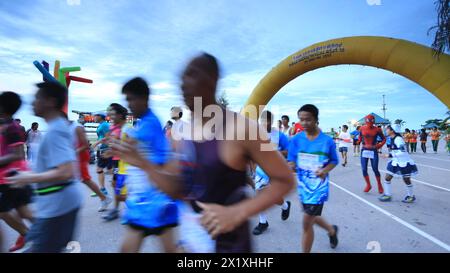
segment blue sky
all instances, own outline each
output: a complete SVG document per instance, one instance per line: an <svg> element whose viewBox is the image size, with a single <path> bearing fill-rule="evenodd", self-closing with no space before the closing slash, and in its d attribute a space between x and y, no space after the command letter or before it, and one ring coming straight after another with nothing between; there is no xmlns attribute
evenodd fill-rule
<svg viewBox="0 0 450 273"><path fill-rule="evenodd" d="M404 39L431 46L433 37L427 35L427 30L437 22L434 1L378 0L381 5L368 5L375 0L282 0L278 1L260 0L177 0L146 1L134 0L20 0L14 1L0 0L0 90L12 90L21 94L25 102L17 116L23 119L25 127L40 119L33 116L30 106L35 91L34 84L43 78L32 63L36 59L49 61L52 70L55 59L61 60L62 66L81 66L82 71L72 74L93 79L95 84L71 83L69 110L93 111L103 109L112 102L124 103L120 90L123 83L133 76L144 76L152 86L151 105L163 123L169 119L169 111L172 105L182 105L179 88L179 75L189 58L200 51L210 52L219 59L222 69L222 79L219 85L219 94L224 91L234 110L239 110L261 78L274 66L286 57L311 44L334 38L364 35L385 36ZM381 114L382 94L387 96L387 118L393 120L400 118L407 122L407 127L418 128L427 118L444 118L447 107L419 85L391 72L369 67L342 65L319 69L302 75L282 88L268 105L277 107L274 112L279 119L282 114L287 114L296 122L296 110L305 103L315 103L320 109L321 127L325 130L339 126L352 119L358 119L371 111Z"/></svg>

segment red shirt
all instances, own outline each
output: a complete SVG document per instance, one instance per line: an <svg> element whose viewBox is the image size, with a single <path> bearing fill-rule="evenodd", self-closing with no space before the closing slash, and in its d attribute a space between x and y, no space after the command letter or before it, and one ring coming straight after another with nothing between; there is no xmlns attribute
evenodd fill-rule
<svg viewBox="0 0 450 273"><path fill-rule="evenodd" d="M361 127L361 134L360 132L358 143L362 143L363 145L363 149L370 150L375 150L380 148L385 144L386 140L386 139L381 129L377 127L370 127L367 125L365 125ZM381 142L377 143L377 136L379 136L382 140Z"/></svg>
<svg viewBox="0 0 450 273"><path fill-rule="evenodd" d="M110 127L110 133L109 131L110 136L118 140L120 140L121 139L122 125L115 125L115 124ZM119 160L121 159L117 156L113 156L112 160Z"/></svg>
<svg viewBox="0 0 450 273"><path fill-rule="evenodd" d="M24 145L25 141L25 135L20 125L12 120L7 120L5 124L0 125L0 158L11 153L11 148L19 146ZM8 164L0 167L0 184L6 184L5 177L10 170L15 169L21 171L25 171L28 169L25 159L15 161Z"/></svg>
<svg viewBox="0 0 450 273"><path fill-rule="evenodd" d="M296 124L295 122L293 133L293 135L296 135L297 133L301 133L304 129L298 121Z"/></svg>

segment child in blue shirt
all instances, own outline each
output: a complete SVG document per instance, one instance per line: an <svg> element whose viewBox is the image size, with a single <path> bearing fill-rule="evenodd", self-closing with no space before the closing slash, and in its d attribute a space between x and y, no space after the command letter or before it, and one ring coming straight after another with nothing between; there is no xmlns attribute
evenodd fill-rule
<svg viewBox="0 0 450 273"><path fill-rule="evenodd" d="M328 200L329 188L329 179L328 174L338 163L338 158L334 141L332 138L324 134L318 127L318 110L314 105L306 104L300 108L299 113L300 121L305 130L301 133L296 135L291 139L288 154L288 160L290 165L296 170L298 177L298 189L300 200L303 206L304 213L303 224L303 233L302 244L303 252L308 253L311 251L314 235L313 225L316 224L328 231L330 239L330 245L333 249L337 246L338 242L337 234L338 230L338 226L329 224L321 216L324 202Z"/></svg>

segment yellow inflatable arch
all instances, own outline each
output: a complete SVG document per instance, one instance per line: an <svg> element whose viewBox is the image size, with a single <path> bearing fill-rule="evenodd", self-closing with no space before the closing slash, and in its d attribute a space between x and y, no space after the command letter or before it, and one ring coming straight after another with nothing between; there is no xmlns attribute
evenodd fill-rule
<svg viewBox="0 0 450 273"><path fill-rule="evenodd" d="M427 90L443 102L446 106L450 108L450 55L446 54L440 55L439 59L433 56L433 52L431 48L408 41L392 38L372 36L359 36L335 39L315 44L301 50L285 59L270 71L257 85L250 96L241 112L253 118L252 114L247 113L246 108L250 105L258 106L267 104L270 100L282 87L295 78L307 72L323 67L342 64L350 64L365 65L383 69L399 74L415 82Z"/></svg>

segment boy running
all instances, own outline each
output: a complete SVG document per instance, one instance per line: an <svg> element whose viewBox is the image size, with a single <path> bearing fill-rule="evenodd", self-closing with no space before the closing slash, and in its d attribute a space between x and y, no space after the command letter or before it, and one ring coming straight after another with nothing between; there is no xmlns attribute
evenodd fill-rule
<svg viewBox="0 0 450 273"><path fill-rule="evenodd" d="M300 108L299 113L300 120L305 131L293 137L291 140L288 153L288 160L291 167L296 169L298 176L298 192L304 209L302 248L304 253L310 253L314 239L314 224L318 225L327 231L330 241L331 248L336 248L338 242L337 233L339 228L335 225L330 225L321 216L324 202L328 200L329 186L329 181L328 174L338 163L335 144L332 138L324 134L318 127L318 118L319 110L314 105L306 104Z"/></svg>
<svg viewBox="0 0 450 273"><path fill-rule="evenodd" d="M351 144L352 140L350 135L348 132L348 127L347 125L343 125L342 130L338 137L339 143L339 151L341 154L343 161L342 166L345 167L347 163L347 158L348 150Z"/></svg>

